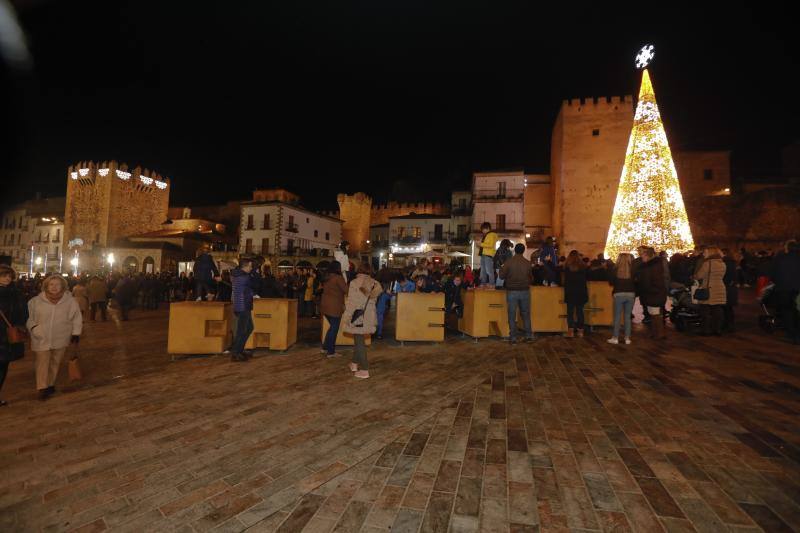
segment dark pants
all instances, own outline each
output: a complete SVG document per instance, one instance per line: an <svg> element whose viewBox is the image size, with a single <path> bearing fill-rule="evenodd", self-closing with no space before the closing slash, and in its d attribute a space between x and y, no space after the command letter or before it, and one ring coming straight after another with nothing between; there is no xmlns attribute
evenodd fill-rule
<svg viewBox="0 0 800 533"><path fill-rule="evenodd" d="M252 320L252 315L250 311L234 312L237 320L235 334L230 350L233 354L241 354L244 350L245 345L254 328Z"/></svg>
<svg viewBox="0 0 800 533"><path fill-rule="evenodd" d="M205 301L206 297L211 291L211 280L205 280L195 279L195 293L194 295L195 299L200 298Z"/></svg>
<svg viewBox="0 0 800 533"><path fill-rule="evenodd" d="M723 308L723 328L725 331L732 332L734 331L734 323L735 319L734 310L734 306L726 304Z"/></svg>
<svg viewBox="0 0 800 533"><path fill-rule="evenodd" d="M785 329L787 338L796 343L800 341L800 322L796 305L796 299L798 295L798 291L779 291L775 291L775 299L778 314Z"/></svg>
<svg viewBox="0 0 800 533"><path fill-rule="evenodd" d="M107 308L107 302L103 301L97 302L92 302L90 312L90 318L93 322L95 319L96 313L99 308L102 321L106 321L107 319L106 306Z"/></svg>
<svg viewBox="0 0 800 533"><path fill-rule="evenodd" d="M576 304L567 302L566 306L567 308L567 320L569 329L577 328L578 329L583 329L584 325L584 309L585 303Z"/></svg>
<svg viewBox="0 0 800 533"><path fill-rule="evenodd" d="M711 334L720 335L722 331L723 311L723 305L712 305L700 304L699 306L702 319L702 328L703 334Z"/></svg>
<svg viewBox="0 0 800 533"><path fill-rule="evenodd" d="M341 320L341 316L336 317L328 315L324 316L328 320L329 328L327 332L323 343L323 347L329 355L335 353L335 345Z"/></svg>
<svg viewBox="0 0 800 533"><path fill-rule="evenodd" d="M7 374L8 368L10 362L8 361L0 361L0 390L1 390Z"/></svg>

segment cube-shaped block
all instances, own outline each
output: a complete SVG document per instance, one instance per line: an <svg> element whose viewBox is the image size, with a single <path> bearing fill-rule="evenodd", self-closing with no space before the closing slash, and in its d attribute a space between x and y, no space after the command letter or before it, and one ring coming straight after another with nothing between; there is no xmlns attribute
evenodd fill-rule
<svg viewBox="0 0 800 533"><path fill-rule="evenodd" d="M584 308L584 312L585 324L593 326L613 326L613 288L608 282L602 281L590 281L587 283L588 289L589 300Z"/></svg>
<svg viewBox="0 0 800 533"><path fill-rule="evenodd" d="M350 346L354 345L354 339L352 334L344 332L341 323L336 338L336 345ZM323 314L322 321L322 329L321 342L324 342L325 337L330 327L329 323L326 317ZM371 345L371 335L365 335L365 343L367 346Z"/></svg>
<svg viewBox="0 0 800 533"><path fill-rule="evenodd" d="M443 293L398 293L397 300L396 339L402 341L444 341L444 328L445 314Z"/></svg>
<svg viewBox="0 0 800 533"><path fill-rule="evenodd" d="M567 332L566 309L566 305L564 301L564 287L530 286L531 306L531 324L534 332Z"/></svg>
<svg viewBox="0 0 800 533"><path fill-rule="evenodd" d="M167 351L171 354L196 354L219 353L225 350L230 345L232 338L232 304L228 302L193 302L175 302L170 304Z"/></svg>
<svg viewBox="0 0 800 533"><path fill-rule="evenodd" d="M487 337L491 335L505 337L509 336L509 330L506 299L506 293L502 290L476 289L463 291L462 298L464 307L463 314L458 323L459 331L476 338Z"/></svg>
<svg viewBox="0 0 800 533"><path fill-rule="evenodd" d="M263 348L274 350L286 350L297 341L297 315L298 299L270 298L254 299L252 314L254 329L246 344L246 349Z"/></svg>

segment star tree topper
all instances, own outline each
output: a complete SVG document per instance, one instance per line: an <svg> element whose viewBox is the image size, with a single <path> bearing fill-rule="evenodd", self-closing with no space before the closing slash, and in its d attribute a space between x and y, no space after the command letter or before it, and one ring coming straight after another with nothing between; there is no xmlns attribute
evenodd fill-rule
<svg viewBox="0 0 800 533"><path fill-rule="evenodd" d="M636 67L640 69L646 68L652 61L654 57L654 45L644 45L640 50L636 57Z"/></svg>

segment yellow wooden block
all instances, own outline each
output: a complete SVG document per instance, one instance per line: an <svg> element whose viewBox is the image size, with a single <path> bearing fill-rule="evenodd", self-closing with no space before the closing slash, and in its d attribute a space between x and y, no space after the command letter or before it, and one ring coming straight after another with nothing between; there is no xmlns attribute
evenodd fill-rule
<svg viewBox="0 0 800 533"><path fill-rule="evenodd" d="M533 332L567 332L566 309L566 305L564 302L564 291L563 287L530 286L531 308L531 324Z"/></svg>
<svg viewBox="0 0 800 533"><path fill-rule="evenodd" d="M232 304L228 302L175 302L170 304L167 351L171 354L202 354L223 352L230 345L232 338L231 326L232 322Z"/></svg>
<svg viewBox="0 0 800 533"><path fill-rule="evenodd" d="M354 345L354 339L352 334L344 332L340 323L335 345L341 345L350 346ZM325 336L330 326L327 319L324 315L322 318L322 329L321 342L324 342ZM365 335L365 343L367 346L371 345L371 335Z"/></svg>
<svg viewBox="0 0 800 533"><path fill-rule="evenodd" d="M298 299L270 298L254 299L252 313L254 329L245 346L246 349L263 348L268 348L272 350L286 350L297 341L297 315Z"/></svg>
<svg viewBox="0 0 800 533"><path fill-rule="evenodd" d="M397 300L396 339L400 341L444 341L444 293L398 293Z"/></svg>
<svg viewBox="0 0 800 533"><path fill-rule="evenodd" d="M584 317L586 325L597 326L613 326L613 288L608 282L602 281L589 281L587 284L588 288L589 300L584 309Z"/></svg>
<svg viewBox="0 0 800 533"><path fill-rule="evenodd" d="M459 331L476 338L487 337L491 335L505 337L509 336L509 331L506 300L506 292L501 290L477 289L463 291L462 298L464 306L462 318L458 322Z"/></svg>

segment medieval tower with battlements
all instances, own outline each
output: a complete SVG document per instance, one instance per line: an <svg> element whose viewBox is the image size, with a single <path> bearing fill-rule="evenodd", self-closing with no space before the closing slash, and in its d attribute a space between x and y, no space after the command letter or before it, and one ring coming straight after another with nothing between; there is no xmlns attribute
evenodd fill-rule
<svg viewBox="0 0 800 533"><path fill-rule="evenodd" d="M66 206L64 221L64 241L66 246L95 254L113 245L119 239L160 229L167 217L170 187L169 180L150 170L138 168L129 170L126 164L119 164L115 161L98 163L82 162L68 168Z"/></svg>
<svg viewBox="0 0 800 533"><path fill-rule="evenodd" d="M551 153L552 232L560 241L561 254L565 254L574 248L589 256L603 251L615 200L633 119L633 96L575 99L563 101L552 132Z"/></svg>

